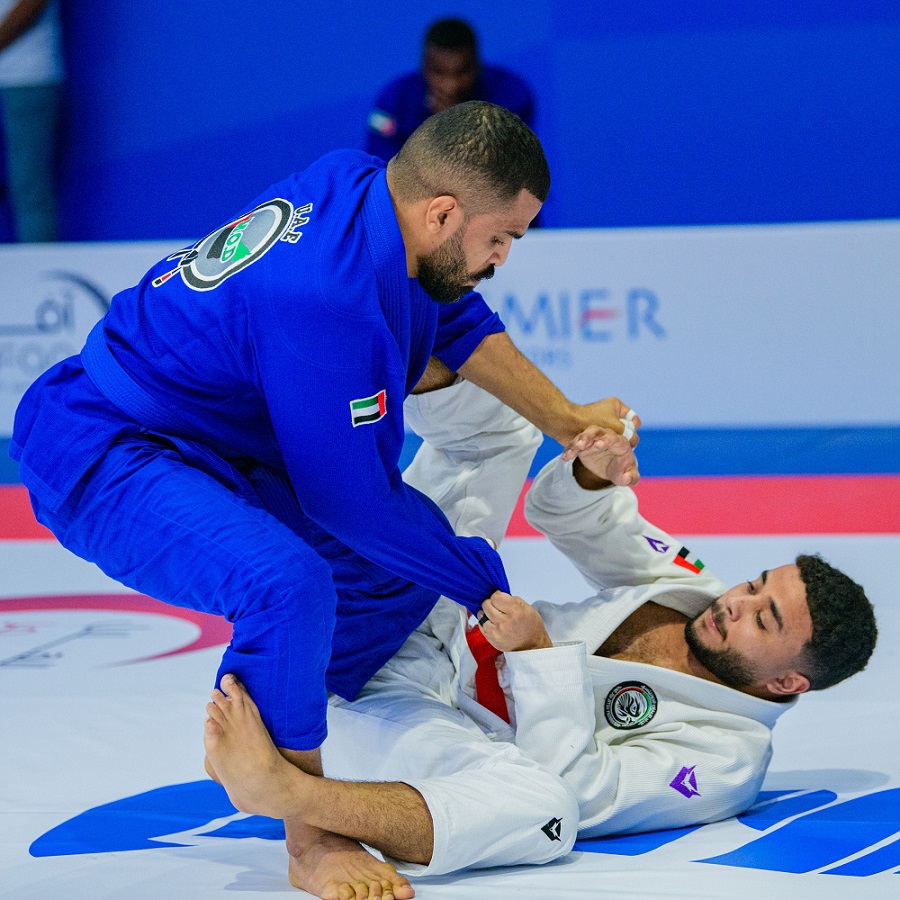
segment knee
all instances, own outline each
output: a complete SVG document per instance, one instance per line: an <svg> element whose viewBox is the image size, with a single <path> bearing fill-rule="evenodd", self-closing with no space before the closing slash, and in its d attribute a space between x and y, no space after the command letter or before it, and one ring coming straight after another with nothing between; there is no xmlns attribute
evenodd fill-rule
<svg viewBox="0 0 900 900"><path fill-rule="evenodd" d="M303 609L307 617L314 609L331 610L332 616L336 601L336 596L331 569L326 561L311 552L293 565L283 560L272 560L249 572L241 584L222 586L242 598L236 617L241 617L263 612L268 617L291 619L297 616L298 610Z"/></svg>
<svg viewBox="0 0 900 900"><path fill-rule="evenodd" d="M536 807L542 811L538 825L544 840L538 843L541 848L529 862L546 863L565 855L571 851L577 837L580 821L580 813L578 801L574 793L562 779L548 772L543 772L537 780L535 801Z"/></svg>

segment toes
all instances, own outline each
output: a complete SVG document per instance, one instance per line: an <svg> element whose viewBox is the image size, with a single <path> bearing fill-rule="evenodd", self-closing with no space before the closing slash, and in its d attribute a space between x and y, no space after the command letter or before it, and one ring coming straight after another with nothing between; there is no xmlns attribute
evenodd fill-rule
<svg viewBox="0 0 900 900"><path fill-rule="evenodd" d="M223 675L220 681L220 687L223 692L229 696L240 693L240 684L233 674L228 673Z"/></svg>
<svg viewBox="0 0 900 900"><path fill-rule="evenodd" d="M221 691L217 688L214 688L210 694L212 702L217 703L224 703L228 699L226 695Z"/></svg>
<svg viewBox="0 0 900 900"><path fill-rule="evenodd" d="M256 704L244 686L237 677L230 673L223 676L220 682L221 687L227 694L228 699L255 711L257 710Z"/></svg>
<svg viewBox="0 0 900 900"><path fill-rule="evenodd" d="M367 886L361 883L342 883L338 889L337 896L338 900L367 900L368 893Z"/></svg>
<svg viewBox="0 0 900 900"><path fill-rule="evenodd" d="M219 723L209 717L204 721L204 739L208 740L221 738L225 733Z"/></svg>

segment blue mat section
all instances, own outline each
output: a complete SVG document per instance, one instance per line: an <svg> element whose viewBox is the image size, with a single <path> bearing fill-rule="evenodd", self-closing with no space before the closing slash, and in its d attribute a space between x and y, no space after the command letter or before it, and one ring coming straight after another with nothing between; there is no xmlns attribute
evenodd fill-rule
<svg viewBox="0 0 900 900"><path fill-rule="evenodd" d="M662 429L642 428L638 456L642 475L679 477L761 475L860 474L900 474L900 426L877 426L863 429L851 427L809 428ZM9 439L0 439L0 484L18 483L18 467L8 456ZM555 441L546 437L536 456L530 475L534 475L562 449ZM399 464L403 470L412 459L422 440L408 433Z"/></svg>
<svg viewBox="0 0 900 900"><path fill-rule="evenodd" d="M835 868L827 870L824 874L860 877L866 877L895 869L900 865L900 840L897 840L867 855Z"/></svg>
<svg viewBox="0 0 900 900"><path fill-rule="evenodd" d="M784 799L780 799L764 805L759 803L759 797L754 808L736 817L741 823L758 831L765 831L777 824L783 822L800 814L823 807L837 799L837 795L833 791L822 790L793 796Z"/></svg>
<svg viewBox="0 0 900 900"><path fill-rule="evenodd" d="M641 428L638 458L642 475L679 477L706 476L843 474L900 474L900 426L880 426L863 429L847 427L815 428L668 429ZM551 459L561 451L560 445L546 437L537 454L530 473L532 477ZM411 461L421 441L417 436L408 434L401 461L401 469Z"/></svg>
<svg viewBox="0 0 900 900"><path fill-rule="evenodd" d="M18 464L9 457L8 450L10 442L8 438L0 438L0 484L14 484L19 482L18 469Z"/></svg>
<svg viewBox="0 0 900 900"><path fill-rule="evenodd" d="M679 839L703 826L698 825L653 832L588 839L576 840L573 849L577 851L626 856L635 856L650 852Z"/></svg>
<svg viewBox="0 0 900 900"><path fill-rule="evenodd" d="M60 856L188 846L183 843L158 840L157 836L190 830L219 818L233 815L237 812L220 785L208 780L163 787L92 808L62 823L36 839L28 849L32 857Z"/></svg>
<svg viewBox="0 0 900 900"><path fill-rule="evenodd" d="M793 819L783 826L731 852L697 861L711 864L796 873L810 872L834 864L871 848L900 831L900 788L892 788L851 799ZM893 868L900 863L899 846L894 843L875 851L875 858L864 863L861 859L843 866L844 874L862 875Z"/></svg>
<svg viewBox="0 0 900 900"><path fill-rule="evenodd" d="M808 475L813 474L900 474L900 427L880 426L862 429L854 427L804 428L663 429L642 428L638 456L642 474L648 476Z"/></svg>

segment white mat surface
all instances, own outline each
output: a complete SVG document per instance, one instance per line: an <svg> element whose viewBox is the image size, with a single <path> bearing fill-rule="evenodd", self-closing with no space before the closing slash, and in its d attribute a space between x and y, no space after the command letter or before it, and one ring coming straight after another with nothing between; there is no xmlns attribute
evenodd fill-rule
<svg viewBox="0 0 900 900"><path fill-rule="evenodd" d="M52 543L9 542L0 546L0 895L16 900L143 900L222 897L225 892L299 898L286 881L286 851L268 823L230 811L203 774L201 732L205 704L221 652L216 647L177 653L144 662L131 662L184 648L198 638L197 626L177 616L109 609L31 610L23 598L125 593L122 588ZM900 536L800 536L778 538L692 537L690 547L726 581L737 582L813 549L864 583L879 615L880 646L868 671L829 691L806 697L777 726L774 759L764 789L775 793L757 816L710 825L680 836L670 833L606 844L606 852L575 852L552 866L497 870L416 881L418 898L634 898L879 898L900 895L900 785L900 708L895 691L900 679L900 604L895 600L900 577ZM508 539L503 551L514 589L530 599L574 599L587 594L578 574L541 539Z"/></svg>

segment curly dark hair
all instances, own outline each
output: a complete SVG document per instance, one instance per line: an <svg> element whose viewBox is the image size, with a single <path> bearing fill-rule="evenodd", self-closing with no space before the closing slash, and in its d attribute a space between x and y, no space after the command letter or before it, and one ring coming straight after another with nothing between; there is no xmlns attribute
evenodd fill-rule
<svg viewBox="0 0 900 900"><path fill-rule="evenodd" d="M503 107L484 101L473 100L459 104L432 116L417 128L390 163L390 172L399 195L408 202L443 195L458 196L471 213L493 204L512 202L523 188L542 203L546 200L550 186L550 172L543 149L537 137L519 117Z"/></svg>
<svg viewBox="0 0 900 900"><path fill-rule="evenodd" d="M877 638L877 627L873 608L861 586L817 555L800 555L795 560L806 589L808 607L812 622L812 636L803 649L803 662L812 690L820 690L834 685L865 668L873 652Z"/></svg>

